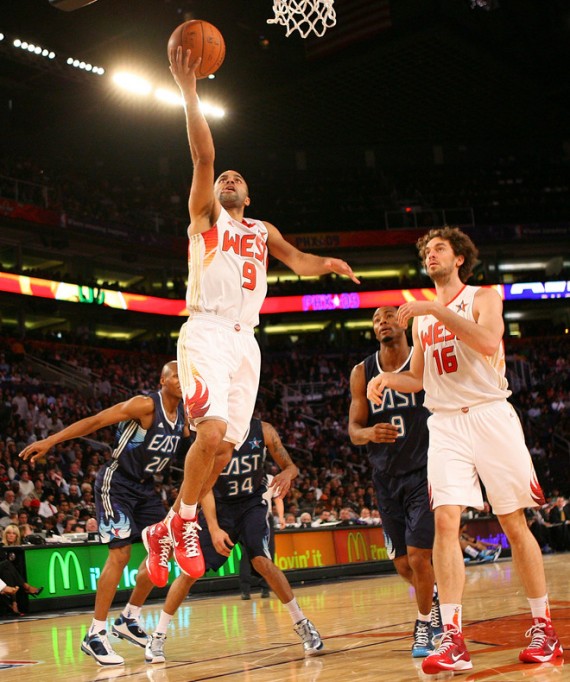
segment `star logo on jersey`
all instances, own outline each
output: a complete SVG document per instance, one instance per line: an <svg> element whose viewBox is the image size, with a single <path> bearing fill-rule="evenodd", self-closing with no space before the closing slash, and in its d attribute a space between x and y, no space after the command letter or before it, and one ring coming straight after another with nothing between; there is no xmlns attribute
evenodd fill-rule
<svg viewBox="0 0 570 682"><path fill-rule="evenodd" d="M257 438L253 438L253 439L249 441L249 444L252 449L256 449L260 448L262 442L261 440Z"/></svg>
<svg viewBox="0 0 570 682"><path fill-rule="evenodd" d="M456 312L458 313L462 313L466 312L467 307L467 303L466 302L462 300L460 303L456 304Z"/></svg>

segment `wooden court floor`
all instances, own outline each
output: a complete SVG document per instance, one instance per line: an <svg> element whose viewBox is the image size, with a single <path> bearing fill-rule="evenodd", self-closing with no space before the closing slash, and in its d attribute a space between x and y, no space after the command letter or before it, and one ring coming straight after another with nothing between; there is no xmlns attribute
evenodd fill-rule
<svg viewBox="0 0 570 682"><path fill-rule="evenodd" d="M142 649L111 637L115 650L126 658L125 666L101 668L78 647L92 614L77 613L14 621L0 625L0 682L23 681L85 682L105 680L165 682L183 682L209 680L255 682L343 682L347 680L395 681L452 679L452 673L426 677L410 654L411 634L415 612L412 590L395 575L296 586L295 594L306 615L312 619L325 641L326 653L318 658L306 659L289 617L275 597L262 600L255 593L250 601L242 601L237 594L190 598L175 617L166 645L167 663L152 666L145 663ZM530 623L526 603L509 559L493 564L468 567L464 611L464 630L474 665L473 671L457 676L460 681L549 682L570 681L570 586L568 565L570 554L545 557L553 614L566 654L556 665L523 665L516 658L525 641L524 634ZM152 602L143 611L147 629L152 629L158 618L161 604Z"/></svg>

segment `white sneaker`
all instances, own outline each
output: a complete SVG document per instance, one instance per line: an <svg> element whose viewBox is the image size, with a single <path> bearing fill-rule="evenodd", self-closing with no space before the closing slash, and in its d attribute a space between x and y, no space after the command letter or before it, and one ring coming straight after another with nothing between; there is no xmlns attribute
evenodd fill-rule
<svg viewBox="0 0 570 682"><path fill-rule="evenodd" d="M111 630L111 634L119 638L124 639L134 644L144 648L146 645L149 638L147 634L141 627L139 622L134 618L127 618L121 614L114 622Z"/></svg>
<svg viewBox="0 0 570 682"><path fill-rule="evenodd" d="M323 652L324 645L317 630L310 620L304 619L294 625L294 629L302 641L305 654L310 656L319 654Z"/></svg>
<svg viewBox="0 0 570 682"><path fill-rule="evenodd" d="M86 654L93 657L99 665L105 666L112 665L120 665L124 664L124 658L115 653L108 640L106 629L100 632L86 635L81 644L81 650Z"/></svg>
<svg viewBox="0 0 570 682"><path fill-rule="evenodd" d="M148 639L145 649L145 661L152 664L165 662L165 657L164 649L166 638L166 634L154 632Z"/></svg>

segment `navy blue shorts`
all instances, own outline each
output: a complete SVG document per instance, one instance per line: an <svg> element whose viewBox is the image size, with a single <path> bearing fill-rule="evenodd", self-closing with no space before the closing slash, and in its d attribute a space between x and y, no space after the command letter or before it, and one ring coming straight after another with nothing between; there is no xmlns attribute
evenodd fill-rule
<svg viewBox="0 0 570 682"><path fill-rule="evenodd" d="M234 544L238 541L245 547L250 560L258 556L264 556L273 561L269 548L270 532L267 502L258 494L241 502L227 503L216 500L216 509L219 526L228 534ZM199 523L202 529L199 534L202 551L204 555L207 569L217 570L227 561L227 557L217 553L213 546L209 530L202 512L199 513Z"/></svg>
<svg viewBox="0 0 570 682"><path fill-rule="evenodd" d="M147 482L141 483L125 476L118 468L113 470L112 465L101 470L97 477L94 488L94 493L99 531L102 543L110 543L113 548L129 545L136 541L140 540L142 530L147 526L158 522L165 518L166 512L159 495L155 492L153 479Z"/></svg>
<svg viewBox="0 0 570 682"><path fill-rule="evenodd" d="M427 477L427 467L402 476L390 477L374 472L373 476L388 556L392 560L407 553L407 547L416 547L422 549L429 549L433 548L434 532L434 519L429 500Z"/></svg>

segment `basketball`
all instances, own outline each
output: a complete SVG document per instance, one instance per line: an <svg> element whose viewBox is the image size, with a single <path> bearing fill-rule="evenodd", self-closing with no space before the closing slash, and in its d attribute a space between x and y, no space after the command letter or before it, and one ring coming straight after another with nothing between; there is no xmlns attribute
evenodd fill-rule
<svg viewBox="0 0 570 682"><path fill-rule="evenodd" d="M224 38L218 29L210 23L202 20L189 20L178 26L171 35L168 42L168 53L181 45L184 51L191 49L191 61L201 57L202 61L196 71L196 75L198 79L204 78L216 72L223 63L226 51Z"/></svg>

